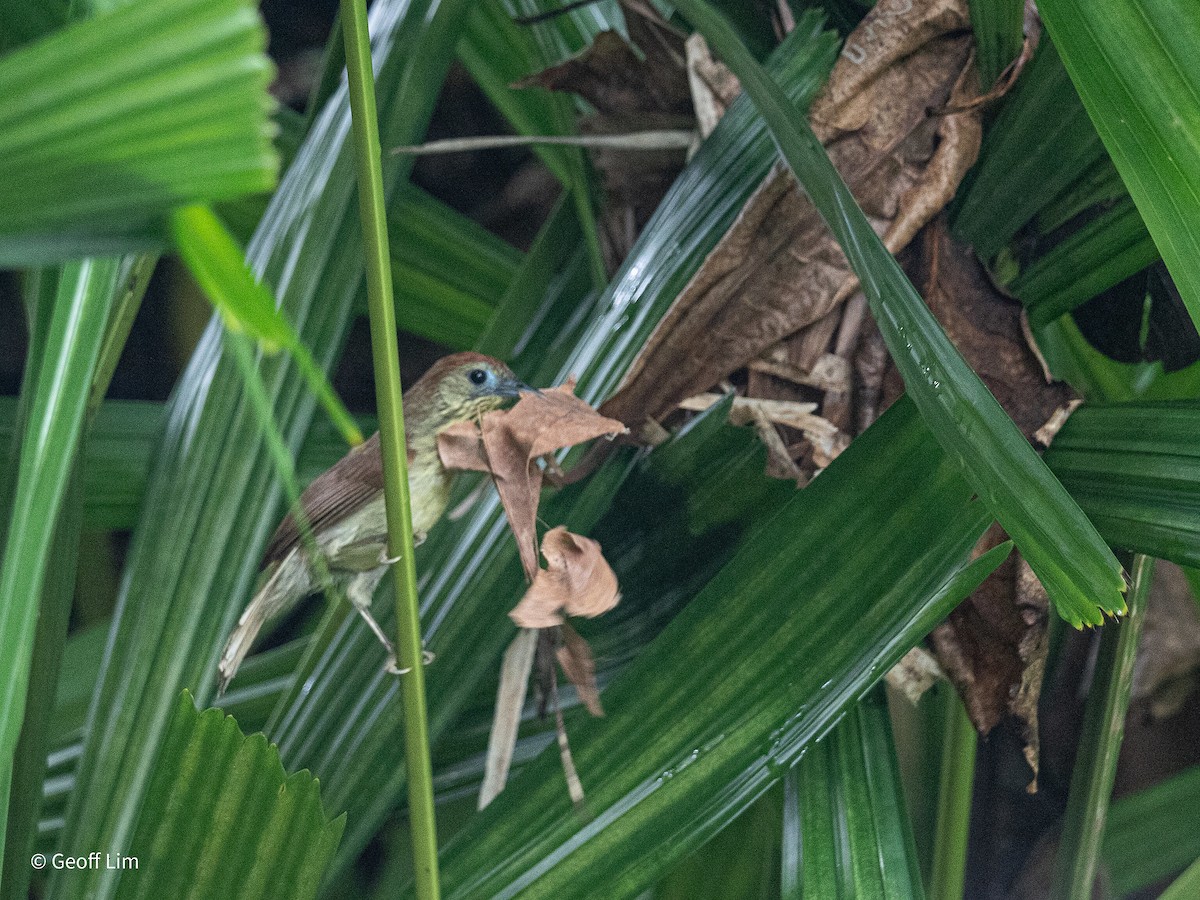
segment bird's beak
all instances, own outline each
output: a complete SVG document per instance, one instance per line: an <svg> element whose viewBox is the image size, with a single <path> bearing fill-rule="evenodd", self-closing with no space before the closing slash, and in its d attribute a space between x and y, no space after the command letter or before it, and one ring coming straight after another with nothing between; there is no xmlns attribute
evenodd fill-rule
<svg viewBox="0 0 1200 900"><path fill-rule="evenodd" d="M517 379L513 378L507 378L498 383L495 393L500 396L508 398L515 398L519 397L521 393L530 392L540 396L541 392L537 389L532 387Z"/></svg>

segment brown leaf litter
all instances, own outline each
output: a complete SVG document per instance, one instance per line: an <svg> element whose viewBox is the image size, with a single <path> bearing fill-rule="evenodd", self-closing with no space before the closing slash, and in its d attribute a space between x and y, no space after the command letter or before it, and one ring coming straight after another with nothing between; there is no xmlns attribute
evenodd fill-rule
<svg viewBox="0 0 1200 900"><path fill-rule="evenodd" d="M660 16L649 3L626 1L621 3L631 43L614 31L601 32L580 54L518 82L516 86L571 92L585 99L596 111L580 121L580 131L585 134L621 134L650 130L688 130L694 127L683 35ZM615 272L686 161L685 150L592 150L590 156L603 182L606 198L600 217L606 267Z"/></svg>
<svg viewBox="0 0 1200 900"><path fill-rule="evenodd" d="M531 671L536 667L543 714L548 700L552 703L569 794L577 805L583 801L582 787L572 761L557 696L553 659L576 688L580 699L593 715L603 715L595 678L595 663L586 641L566 622L565 615L594 617L614 607L619 599L617 577L601 553L600 543L556 525L540 541L547 568L538 564L537 512L544 475L539 459L558 450L599 437L612 437L627 431L622 423L603 417L573 393L573 381L562 386L524 395L512 409L485 413L478 422L460 422L438 434L438 448L443 464L452 469L489 472L494 482L509 521L530 586L510 615L521 630L505 653L479 803L481 809L502 790L508 774Z"/></svg>
<svg viewBox="0 0 1200 900"><path fill-rule="evenodd" d="M983 735L1010 716L1018 726L1036 784L1038 744L1037 707L1047 651L1048 600L1042 586L1016 552L930 635L930 643L940 664L961 695L972 722ZM1022 326L1020 305L997 290L970 248L954 240L940 220L924 231L916 247L912 266L915 283L923 285L927 302L950 338L1028 440L1051 438L1075 403L1069 386L1046 382L1040 362L1028 344ZM979 553L1007 539L996 525L982 538ZM890 394L898 391L901 382L893 367L887 378Z"/></svg>
<svg viewBox="0 0 1200 900"><path fill-rule="evenodd" d="M967 101L977 92L966 0L940 0L915 6L906 0L882 0L851 35L825 89L813 103L809 120L841 174L892 252L898 252L950 200L978 152L980 129L978 112L938 115L947 104ZM603 405L602 412L633 424L667 415L681 400L701 392L757 358L782 341L810 329L801 357L780 360L809 372L836 334L843 302L855 293L858 285L843 254L815 209L786 169L778 165L751 199L657 327L617 394Z"/></svg>

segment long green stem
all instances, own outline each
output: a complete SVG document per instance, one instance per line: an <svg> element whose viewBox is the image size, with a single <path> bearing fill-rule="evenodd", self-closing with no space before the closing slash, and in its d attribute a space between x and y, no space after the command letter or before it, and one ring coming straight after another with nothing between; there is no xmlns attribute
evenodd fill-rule
<svg viewBox="0 0 1200 900"><path fill-rule="evenodd" d="M956 692L949 686L946 690L945 723L933 860L929 892L931 900L962 900L967 852L977 738L977 734Z"/></svg>
<svg viewBox="0 0 1200 900"><path fill-rule="evenodd" d="M1088 699L1081 738L1072 777L1052 896L1072 900L1088 900L1091 896L1131 691L1134 660L1143 624L1146 599L1153 576L1153 558L1136 555L1132 568L1133 584L1124 621L1104 625L1091 693Z"/></svg>
<svg viewBox="0 0 1200 900"><path fill-rule="evenodd" d="M397 661L408 672L401 677L404 712L409 811L412 834L417 897L425 900L440 897L437 863L437 846L419 613L417 597L400 377L376 108L365 0L341 0L340 10L344 32L366 270L371 333L385 483L389 555L400 559L395 576L398 630Z"/></svg>

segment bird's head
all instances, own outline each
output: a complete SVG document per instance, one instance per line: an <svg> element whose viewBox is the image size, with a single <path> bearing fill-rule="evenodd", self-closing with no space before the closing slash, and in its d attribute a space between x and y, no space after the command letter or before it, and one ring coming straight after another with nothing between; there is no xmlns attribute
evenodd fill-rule
<svg viewBox="0 0 1200 900"><path fill-rule="evenodd" d="M435 432L453 423L474 418L487 411L499 408L519 396L521 392L534 390L518 380L505 363L482 354L471 352L463 352L447 356L435 363L410 390L405 398L406 418L418 417L427 430Z"/></svg>

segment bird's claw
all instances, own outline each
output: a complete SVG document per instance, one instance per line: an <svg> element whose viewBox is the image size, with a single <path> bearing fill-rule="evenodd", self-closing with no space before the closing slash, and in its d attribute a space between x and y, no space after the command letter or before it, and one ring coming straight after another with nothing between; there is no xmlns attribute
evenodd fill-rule
<svg viewBox="0 0 1200 900"><path fill-rule="evenodd" d="M401 675L411 672L413 667L400 668L398 662L394 653L390 653L385 664L384 669L388 674ZM422 650L422 664L427 666L433 662L436 657L434 653L428 650Z"/></svg>

